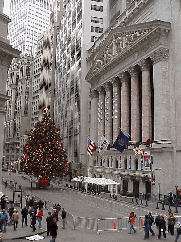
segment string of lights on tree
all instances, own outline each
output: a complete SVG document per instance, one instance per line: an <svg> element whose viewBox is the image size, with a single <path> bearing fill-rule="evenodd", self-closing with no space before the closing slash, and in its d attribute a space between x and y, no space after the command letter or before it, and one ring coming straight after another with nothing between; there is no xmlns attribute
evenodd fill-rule
<svg viewBox="0 0 181 242"><path fill-rule="evenodd" d="M30 175L34 175L43 179L51 179L57 177L62 177L66 175L67 167L67 156L64 149L62 144L61 139L59 132L59 128L55 126L54 122L51 120L50 116L46 112L43 116L42 120L37 122L36 126L31 130L31 134L28 139L24 147L24 152L22 162L22 169L25 173Z"/></svg>

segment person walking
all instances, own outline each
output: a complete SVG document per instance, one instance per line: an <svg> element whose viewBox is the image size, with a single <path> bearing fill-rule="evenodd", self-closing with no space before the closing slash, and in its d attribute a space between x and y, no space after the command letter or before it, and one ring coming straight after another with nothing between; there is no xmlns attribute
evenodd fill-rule
<svg viewBox="0 0 181 242"><path fill-rule="evenodd" d="M41 225L43 214L43 208L42 208L38 211L37 218L37 219L39 223L39 229L42 229L42 225Z"/></svg>
<svg viewBox="0 0 181 242"><path fill-rule="evenodd" d="M1 214L2 226L3 227L4 227L3 233L4 232L6 232L6 224L8 220L8 216L5 211L5 209L3 209ZM2 229L1 228L1 230L2 230Z"/></svg>
<svg viewBox="0 0 181 242"><path fill-rule="evenodd" d="M144 225L144 229L145 233L144 240L148 239L149 238L150 224L149 218L147 214L145 216Z"/></svg>
<svg viewBox="0 0 181 242"><path fill-rule="evenodd" d="M18 222L19 216L18 212L15 208L14 211L12 218L13 216L14 227L14 229L15 231L18 225Z"/></svg>
<svg viewBox="0 0 181 242"><path fill-rule="evenodd" d="M29 208L31 199L32 198L28 195L30 194L27 194L25 199L26 203L26 207Z"/></svg>
<svg viewBox="0 0 181 242"><path fill-rule="evenodd" d="M6 207L6 199L4 194L1 198L1 210L5 209Z"/></svg>
<svg viewBox="0 0 181 242"><path fill-rule="evenodd" d="M63 225L62 229L65 229L66 219L66 210L65 212L64 208L62 208L62 225Z"/></svg>
<svg viewBox="0 0 181 242"><path fill-rule="evenodd" d="M49 210L48 215L46 219L47 225L47 235L48 237L50 233L50 229L53 222L53 218L50 211Z"/></svg>
<svg viewBox="0 0 181 242"><path fill-rule="evenodd" d="M163 235L166 240L166 231L165 233L166 229L166 223L162 214L160 217L159 225L159 229L158 238L157 237L158 240L161 239L161 233L163 230Z"/></svg>
<svg viewBox="0 0 181 242"><path fill-rule="evenodd" d="M56 219L56 223L58 220L58 212L57 214L56 209L53 209L52 217Z"/></svg>
<svg viewBox="0 0 181 242"><path fill-rule="evenodd" d="M23 226L24 220L25 222L26 227L27 226L27 222L28 210L26 206L25 205L21 212L22 216L22 228Z"/></svg>
<svg viewBox="0 0 181 242"><path fill-rule="evenodd" d="M136 233L136 229L135 231L134 227L136 215L134 212L130 212L129 221L128 221L130 224L129 234L131 234L132 229L134 232L135 233Z"/></svg>
<svg viewBox="0 0 181 242"><path fill-rule="evenodd" d="M169 231L171 235L174 235L174 227L176 220L176 219L173 215L173 213L169 213L169 215L167 219L168 223L168 233Z"/></svg>
<svg viewBox="0 0 181 242"><path fill-rule="evenodd" d="M149 212L148 217L149 219L150 231L153 237L155 234L152 228L152 225L154 221L154 219L151 213L152 212Z"/></svg>
<svg viewBox="0 0 181 242"><path fill-rule="evenodd" d="M175 240L175 242L178 242L178 239L181 233L181 221L180 221L178 222L177 222L176 226L177 230L177 234Z"/></svg>
<svg viewBox="0 0 181 242"><path fill-rule="evenodd" d="M40 199L38 203L39 209L39 211L42 207L43 209L44 203L41 199Z"/></svg>
<svg viewBox="0 0 181 242"><path fill-rule="evenodd" d="M154 222L158 230L158 234L159 232L159 228L160 214L158 212L157 215L155 219L155 222Z"/></svg>
<svg viewBox="0 0 181 242"><path fill-rule="evenodd" d="M11 224L12 226L12 216L14 212L14 205L12 202L8 210L9 215L9 219L8 224L9 226Z"/></svg>
<svg viewBox="0 0 181 242"><path fill-rule="evenodd" d="M32 205L30 209L29 208L30 221L30 227L32 228L33 227L32 222L32 212L34 212L34 209Z"/></svg>
<svg viewBox="0 0 181 242"><path fill-rule="evenodd" d="M52 237L53 238L49 241L51 242L55 242L55 240L57 237L57 231L58 227L56 221L55 217L54 219L53 217L53 221L50 228L50 233Z"/></svg>
<svg viewBox="0 0 181 242"><path fill-rule="evenodd" d="M36 229L35 224L36 226L36 215L34 211L32 211L31 216L32 221L32 225L33 231L32 231L33 233Z"/></svg>

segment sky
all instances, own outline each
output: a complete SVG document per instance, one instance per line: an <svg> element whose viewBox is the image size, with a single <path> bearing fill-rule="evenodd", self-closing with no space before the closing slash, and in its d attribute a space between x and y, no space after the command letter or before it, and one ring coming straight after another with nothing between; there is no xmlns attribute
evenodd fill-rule
<svg viewBox="0 0 181 242"><path fill-rule="evenodd" d="M4 0L4 8L3 12L7 15L9 16L10 2L10 0Z"/></svg>

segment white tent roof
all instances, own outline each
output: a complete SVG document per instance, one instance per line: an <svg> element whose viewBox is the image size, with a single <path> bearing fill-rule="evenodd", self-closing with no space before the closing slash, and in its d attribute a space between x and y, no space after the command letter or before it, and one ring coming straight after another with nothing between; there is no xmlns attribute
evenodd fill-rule
<svg viewBox="0 0 181 242"><path fill-rule="evenodd" d="M104 185L102 186L109 185L116 185L120 183L114 181L110 179L104 178L98 178L84 177L84 179L81 177L76 177L71 180L76 181L83 181L85 183L89 183L99 185Z"/></svg>

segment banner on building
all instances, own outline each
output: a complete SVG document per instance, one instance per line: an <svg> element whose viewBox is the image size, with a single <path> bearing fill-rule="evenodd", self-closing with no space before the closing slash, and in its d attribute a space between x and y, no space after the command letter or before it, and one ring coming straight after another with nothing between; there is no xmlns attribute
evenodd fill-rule
<svg viewBox="0 0 181 242"><path fill-rule="evenodd" d="M99 155L102 156L102 154L103 154L106 149L107 151L107 148L110 142L109 143L109 139L108 141L103 135L101 138L101 143L99 149Z"/></svg>
<svg viewBox="0 0 181 242"><path fill-rule="evenodd" d="M150 153L146 154L144 154L144 162L145 170L150 170L150 166L151 160Z"/></svg>

